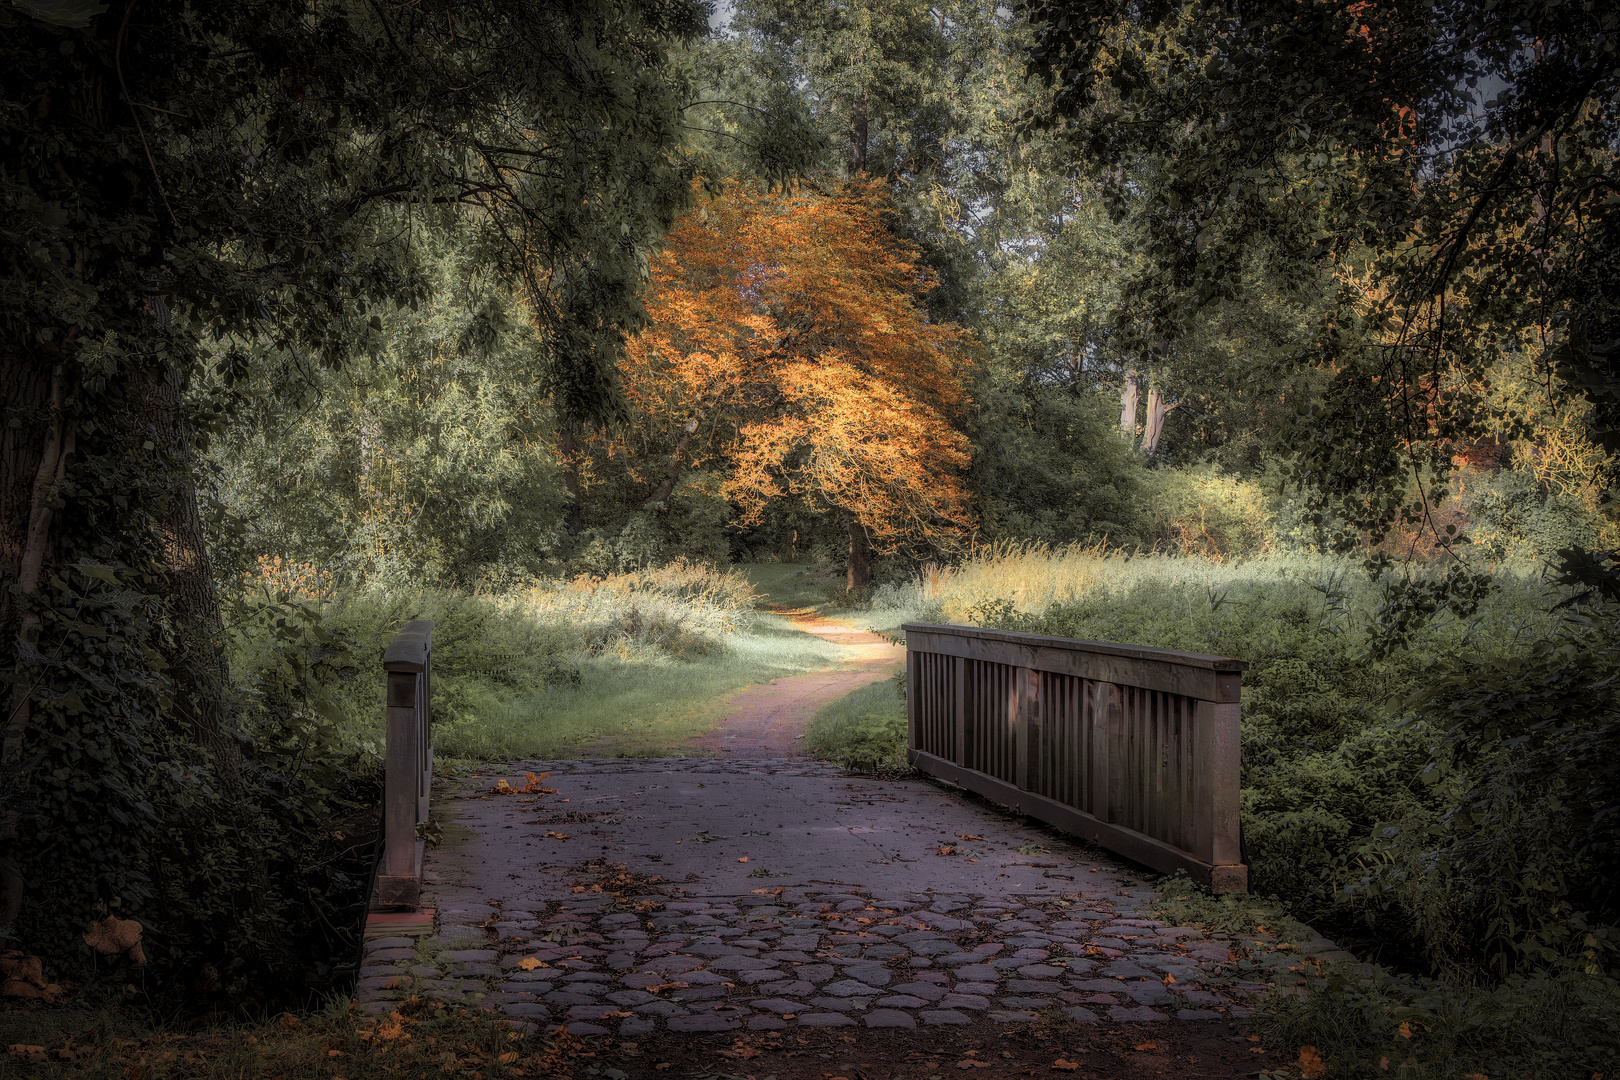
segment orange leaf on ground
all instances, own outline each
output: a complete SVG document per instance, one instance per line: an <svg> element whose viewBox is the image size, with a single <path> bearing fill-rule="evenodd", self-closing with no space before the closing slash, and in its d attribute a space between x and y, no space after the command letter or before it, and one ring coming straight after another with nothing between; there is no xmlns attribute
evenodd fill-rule
<svg viewBox="0 0 1620 1080"><path fill-rule="evenodd" d="M743 857L739 857L736 861L740 863L745 863L749 861L749 857L745 856Z"/></svg>
<svg viewBox="0 0 1620 1080"><path fill-rule="evenodd" d="M523 959L519 964L519 967L526 971L532 971L540 968L550 966L537 958L532 956Z"/></svg>
<svg viewBox="0 0 1620 1080"><path fill-rule="evenodd" d="M1052 1063L1051 1068L1062 1071L1074 1071L1079 1069L1079 1063L1063 1058L1059 1058Z"/></svg>
<svg viewBox="0 0 1620 1080"><path fill-rule="evenodd" d="M1158 1049L1155 1041L1149 1041L1133 1046L1136 1051L1150 1051Z"/></svg>
<svg viewBox="0 0 1620 1080"><path fill-rule="evenodd" d="M990 1067L990 1063L978 1061L968 1058L966 1058L956 1063L955 1067L959 1069L984 1068Z"/></svg>
<svg viewBox="0 0 1620 1080"><path fill-rule="evenodd" d="M958 834L958 839L973 841L980 841L984 840L984 836L973 834Z"/></svg>
<svg viewBox="0 0 1620 1080"><path fill-rule="evenodd" d="M1317 1048L1313 1045L1301 1046L1295 1066L1303 1080L1318 1080L1326 1076L1327 1070Z"/></svg>

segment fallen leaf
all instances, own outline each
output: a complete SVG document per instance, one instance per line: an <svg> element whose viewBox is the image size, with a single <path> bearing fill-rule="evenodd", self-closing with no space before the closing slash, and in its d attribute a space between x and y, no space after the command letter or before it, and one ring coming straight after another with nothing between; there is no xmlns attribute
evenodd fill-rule
<svg viewBox="0 0 1620 1080"><path fill-rule="evenodd" d="M525 971L533 971L539 968L550 966L536 957L532 956L523 959L518 966Z"/></svg>
<svg viewBox="0 0 1620 1080"><path fill-rule="evenodd" d="M743 856L744 857L739 857L736 861L740 863L745 863L749 861L749 857Z"/></svg>
<svg viewBox="0 0 1620 1080"><path fill-rule="evenodd" d="M940 856L949 856L955 853L955 847L947 845L940 845L936 853Z"/></svg>
<svg viewBox="0 0 1620 1080"><path fill-rule="evenodd" d="M1390 1062L1387 1056L1381 1057L1379 1065L1380 1069L1385 1072L1389 1071L1390 1066Z"/></svg>
<svg viewBox="0 0 1620 1080"><path fill-rule="evenodd" d="M1174 984L1176 980L1173 974L1167 973L1162 981L1167 985Z"/></svg>
<svg viewBox="0 0 1620 1080"><path fill-rule="evenodd" d="M975 834L958 834L958 839L973 841L980 841L985 840L983 836Z"/></svg>
<svg viewBox="0 0 1620 1080"><path fill-rule="evenodd" d="M1326 1075L1326 1067L1317 1049L1314 1045L1301 1046L1295 1066L1303 1080L1319 1080Z"/></svg>
<svg viewBox="0 0 1620 1080"><path fill-rule="evenodd" d="M1409 1040L1413 1037L1413 1033L1410 1024L1404 1021L1399 1026L1398 1033L1401 1038Z"/></svg>
<svg viewBox="0 0 1620 1080"><path fill-rule="evenodd" d="M554 831L549 831L543 835L549 838L555 838L561 841L565 841L571 838L571 834L565 834Z"/></svg>
<svg viewBox="0 0 1620 1080"><path fill-rule="evenodd" d="M978 1061L969 1058L965 1058L957 1063L955 1067L959 1069L986 1068L990 1067L990 1063Z"/></svg>
<svg viewBox="0 0 1620 1080"><path fill-rule="evenodd" d="M100 954L105 955L125 954L130 963L142 967L146 962L141 947L142 926L134 920L120 920L112 915L103 920L93 924L90 930L83 935L83 940Z"/></svg>
<svg viewBox="0 0 1620 1080"><path fill-rule="evenodd" d="M1051 1066L1053 1069L1063 1071L1075 1071L1080 1067L1078 1062L1062 1058L1054 1060Z"/></svg>
<svg viewBox="0 0 1620 1080"><path fill-rule="evenodd" d="M1134 1046L1134 1049L1138 1051L1150 1051L1158 1049L1155 1041L1148 1041Z"/></svg>
<svg viewBox="0 0 1620 1080"><path fill-rule="evenodd" d="M668 1062L662 1062L655 1064L654 1068L659 1071L664 1071L669 1069L672 1067L672 1063Z"/></svg>
<svg viewBox="0 0 1620 1080"><path fill-rule="evenodd" d="M497 1059L500 1064L510 1064L518 1060L519 1054L513 1050L499 1054Z"/></svg>
<svg viewBox="0 0 1620 1080"><path fill-rule="evenodd" d="M9 1044L8 1051L10 1055L23 1058L30 1064L42 1063L46 1060L44 1047L40 1045L22 1044Z"/></svg>

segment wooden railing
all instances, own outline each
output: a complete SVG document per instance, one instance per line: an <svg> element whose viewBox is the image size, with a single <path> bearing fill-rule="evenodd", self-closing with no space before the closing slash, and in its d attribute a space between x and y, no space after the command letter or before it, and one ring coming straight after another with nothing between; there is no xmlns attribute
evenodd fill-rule
<svg viewBox="0 0 1620 1080"><path fill-rule="evenodd" d="M1184 870L1217 892L1246 892L1247 868L1241 863L1239 826L1239 722L1243 661L1207 655L958 626L906 624L910 760L917 767L1160 871Z"/></svg>
<svg viewBox="0 0 1620 1080"><path fill-rule="evenodd" d="M408 623L396 636L383 655L386 684L386 721L384 847L373 906L415 911L420 904L423 845L417 826L428 821L433 759L431 732L431 621L421 620Z"/></svg>

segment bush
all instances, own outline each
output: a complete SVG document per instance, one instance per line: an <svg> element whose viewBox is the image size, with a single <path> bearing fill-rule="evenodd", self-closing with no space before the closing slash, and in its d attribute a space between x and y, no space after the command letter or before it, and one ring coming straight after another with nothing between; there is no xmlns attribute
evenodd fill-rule
<svg viewBox="0 0 1620 1080"><path fill-rule="evenodd" d="M907 723L903 693L903 673L892 679L875 682L859 688L819 710L806 729L805 747L810 754L833 761L850 770L877 773L906 769Z"/></svg>

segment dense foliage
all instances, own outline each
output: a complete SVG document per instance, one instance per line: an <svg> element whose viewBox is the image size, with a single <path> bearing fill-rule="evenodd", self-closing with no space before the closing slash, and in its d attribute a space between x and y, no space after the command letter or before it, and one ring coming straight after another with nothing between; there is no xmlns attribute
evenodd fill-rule
<svg viewBox="0 0 1620 1080"><path fill-rule="evenodd" d="M214 571L196 497L199 450L268 389L290 407L312 390L315 369L338 366L385 334L377 304L417 306L430 290L413 237L457 217L478 234L485 263L519 297L546 340L531 371L566 408L590 416L615 412L612 349L639 320L637 293L647 248L690 197L690 167L678 151L680 84L667 62L671 44L701 29L701 9L687 4L407 3L7 5L0 9L0 371L7 422L0 451L0 627L14 647L4 744L5 801L0 822L0 926L75 973L85 961L76 935L97 912L137 913L152 924L154 965L168 989L243 985L305 898L296 861L312 827L344 793L343 746L329 746L320 768L287 770L277 740L260 740L256 724L280 722L243 702L225 667ZM291 621L277 631L323 664L338 661Z"/></svg>

